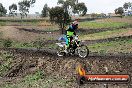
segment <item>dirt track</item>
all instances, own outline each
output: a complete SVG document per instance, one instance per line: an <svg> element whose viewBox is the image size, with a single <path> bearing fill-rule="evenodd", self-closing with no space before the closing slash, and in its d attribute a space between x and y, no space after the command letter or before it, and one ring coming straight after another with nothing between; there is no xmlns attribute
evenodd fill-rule
<svg viewBox="0 0 132 88"><path fill-rule="evenodd" d="M0 78L0 85L2 85L6 83L17 83L22 80L22 78L29 74L33 73L39 69L40 69L45 72L45 73L47 77L49 76L57 78L60 78L68 80L74 79L74 81L67 83L69 84L68 88L80 88L77 83L76 79L77 75L76 69L79 64L80 64L85 67L86 70L88 74L105 74L105 68L103 67L107 67L109 71L109 74L130 74L132 77L132 53L128 53L122 54L124 53L114 54L110 53L106 55L100 55L96 53L91 53L90 51L90 55L87 58L83 59L78 57L77 55L73 56L58 57L56 54L56 50L50 49L42 49L38 50L34 48L30 49L20 49L14 48L4 49L0 48L0 52L7 51L11 52L14 56L12 64L12 67L1 77ZM103 84L87 84L82 86L80 87L82 88L106 88ZM116 38L107 38L109 39L105 39L93 41L86 41L86 44L90 44L102 42L111 41L115 40ZM128 87L129 84L109 84L109 86L108 88L128 88ZM48 88L63 88L55 84L53 84L48 86L50 87ZM118 40L119 39L131 38L132 36L125 36L123 37L117 37ZM56 41L57 40L52 41L48 40L49 41L44 42L44 44L48 43L49 44L55 43ZM32 31L36 33L36 31L34 30L30 30ZM42 32L41 31L37 32L38 34ZM2 64L1 60L0 63L1 64ZM129 87L130 88L132 88L132 86ZM130 83L131 85L132 85L132 83ZM43 32L46 33L48 32ZM48 35L50 34L45 34ZM58 87L53 87L56 86ZM68 87L63 87L66 88Z"/></svg>
<svg viewBox="0 0 132 88"><path fill-rule="evenodd" d="M85 67L86 70L88 74L105 74L105 70L104 67L107 67L109 71L109 74L130 74L132 77L132 56L118 55L114 56L110 55L103 56L97 55L91 55L84 59L80 58L77 56L72 56L60 57L56 56L55 51L49 50L39 50L39 51L35 49L6 49L6 51L9 51L13 53L15 57L14 60L15 62L10 70L4 75L2 79L0 79L0 84L2 84L6 82L17 83L18 80L21 80L21 77L34 72L38 69L40 69L44 71L47 76L53 76L59 78L57 77L61 78L60 77L68 80L73 78L75 79L77 74L76 69L76 67L80 64ZM81 86L83 88L88 88L89 85L89 88L106 88L102 86L104 85L102 84L89 84ZM128 84L123 84L117 85L113 84L109 84L109 88L128 88L128 86ZM69 87L79 88L79 87L76 82L77 81L73 81ZM54 87L55 85L50 86L53 88L61 88L59 87ZM0 49L1 53L3 50L4 49ZM11 77L10 79L7 77ZM15 79L16 81L13 80ZM129 87L130 88L132 88L132 87Z"/></svg>

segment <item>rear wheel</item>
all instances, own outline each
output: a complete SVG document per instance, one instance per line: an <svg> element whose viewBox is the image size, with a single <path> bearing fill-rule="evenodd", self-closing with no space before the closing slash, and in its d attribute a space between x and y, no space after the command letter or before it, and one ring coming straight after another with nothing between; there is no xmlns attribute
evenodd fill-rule
<svg viewBox="0 0 132 88"><path fill-rule="evenodd" d="M81 45L78 50L78 53L79 57L84 58L86 58L88 56L89 52L89 50L87 46L83 45Z"/></svg>
<svg viewBox="0 0 132 88"><path fill-rule="evenodd" d="M62 47L58 46L57 49L57 55L60 56L64 56L65 55L64 48L65 47Z"/></svg>

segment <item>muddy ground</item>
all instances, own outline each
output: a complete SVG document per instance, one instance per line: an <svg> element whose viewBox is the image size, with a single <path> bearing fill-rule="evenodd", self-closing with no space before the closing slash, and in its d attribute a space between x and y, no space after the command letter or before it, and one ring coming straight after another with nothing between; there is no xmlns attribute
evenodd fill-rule
<svg viewBox="0 0 132 88"><path fill-rule="evenodd" d="M107 73L110 74L130 74L132 78L132 57L130 56L122 56L124 55L118 56L97 56L91 55L84 59L80 58L77 56L72 56L60 57L56 56L56 54L51 51L47 52L48 51L40 51L33 49L35 50L16 49L1 49L0 51L1 53L7 51L13 53L14 56L12 66L0 79L0 85L5 85L3 84L8 83L12 84L17 83L24 77L29 74L33 73L38 70L38 69L43 71L44 72L46 76L65 79L66 80L72 80L68 82L67 81L68 86L62 86L64 87L59 86L56 84L49 85L48 88L107 88L103 85L105 84L98 84L100 83L94 84L85 84L81 86L78 85L77 82L76 78L78 77L77 70L76 71L77 66L81 64L85 69L88 75L89 74L105 74L105 68L103 67L107 67L109 72ZM127 84L108 84L108 88L132 88L131 83ZM2 65L2 62L1 63Z"/></svg>

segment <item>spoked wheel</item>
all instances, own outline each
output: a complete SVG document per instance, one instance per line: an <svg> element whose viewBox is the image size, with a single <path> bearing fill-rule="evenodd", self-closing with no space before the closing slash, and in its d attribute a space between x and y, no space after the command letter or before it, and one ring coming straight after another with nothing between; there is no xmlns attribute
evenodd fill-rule
<svg viewBox="0 0 132 88"><path fill-rule="evenodd" d="M65 55L64 48L63 47L59 47L58 45L57 50L57 55L60 56L60 57Z"/></svg>
<svg viewBox="0 0 132 88"><path fill-rule="evenodd" d="M83 45L82 44L79 48L78 53L79 57L84 58L86 58L88 56L89 52L89 50L87 46Z"/></svg>

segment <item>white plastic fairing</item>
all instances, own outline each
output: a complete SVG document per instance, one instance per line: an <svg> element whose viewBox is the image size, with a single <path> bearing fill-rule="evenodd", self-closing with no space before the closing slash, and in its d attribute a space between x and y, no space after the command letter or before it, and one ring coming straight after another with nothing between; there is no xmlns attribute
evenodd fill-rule
<svg viewBox="0 0 132 88"><path fill-rule="evenodd" d="M65 44L61 43L56 43L58 46L63 47L64 47Z"/></svg>
<svg viewBox="0 0 132 88"><path fill-rule="evenodd" d="M78 38L79 37L75 36L75 40L78 40Z"/></svg>

